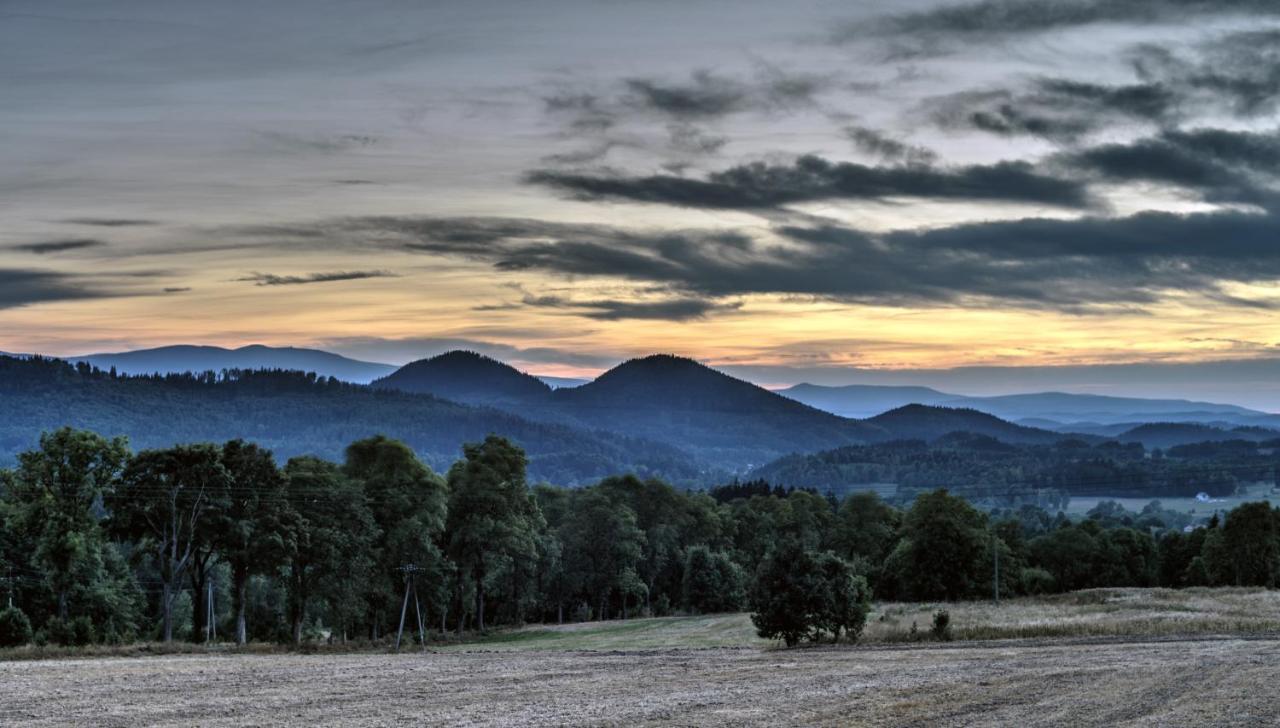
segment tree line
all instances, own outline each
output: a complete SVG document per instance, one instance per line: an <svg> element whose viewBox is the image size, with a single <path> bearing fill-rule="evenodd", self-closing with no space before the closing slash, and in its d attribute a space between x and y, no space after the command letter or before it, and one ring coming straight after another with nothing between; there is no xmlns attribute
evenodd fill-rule
<svg viewBox="0 0 1280 728"><path fill-rule="evenodd" d="M270 451L249 442L203 443L131 452L126 441L66 427L41 436L38 448L20 454L16 468L0 472L0 582L6 600L0 614L0 644L124 642L139 640L309 641L384 640L396 630L407 601L410 572L425 620L440 637L504 625L751 610L760 634L785 640L858 638L872 599L945 601L1116 586L1275 585L1280 572L1280 515L1266 503L1248 503L1187 533L1188 518L1153 503L1136 513L1106 502L1076 521L1032 504L985 513L945 490L927 491L899 508L866 491L842 498L755 482L701 492L679 490L659 480L616 475L580 489L528 484L526 454L497 435L463 447L463 456L440 476L403 443L380 435L351 443L341 463L300 455L279 466Z"/></svg>

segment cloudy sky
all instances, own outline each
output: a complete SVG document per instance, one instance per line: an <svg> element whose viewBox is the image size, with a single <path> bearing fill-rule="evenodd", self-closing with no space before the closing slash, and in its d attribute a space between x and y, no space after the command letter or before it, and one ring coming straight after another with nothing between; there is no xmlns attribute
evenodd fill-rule
<svg viewBox="0 0 1280 728"><path fill-rule="evenodd" d="M992 0L977 3L693 0L367 1L0 0L0 350L70 354L180 343L314 345L373 360L404 361L455 343L479 345L544 374L587 374L629 355L665 350L751 371L762 381L798 369L1080 365L1267 357L1280 353L1280 119L1280 4L1272 0Z"/></svg>

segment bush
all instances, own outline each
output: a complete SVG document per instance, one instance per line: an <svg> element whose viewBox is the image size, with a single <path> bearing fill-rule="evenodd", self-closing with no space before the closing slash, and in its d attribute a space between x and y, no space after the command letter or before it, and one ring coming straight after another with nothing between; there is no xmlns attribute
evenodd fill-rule
<svg viewBox="0 0 1280 728"><path fill-rule="evenodd" d="M31 642L33 636L31 623L25 613L19 608L10 606L0 611L0 647L14 647L23 645Z"/></svg>
<svg viewBox="0 0 1280 728"><path fill-rule="evenodd" d="M1020 579L1024 593L1031 595L1038 595L1054 593L1056 585L1053 575L1044 569L1036 567L1029 567L1021 570Z"/></svg>
<svg viewBox="0 0 1280 728"><path fill-rule="evenodd" d="M870 607L870 590L864 577L856 574L853 565L829 552L814 556L797 543L789 543L769 553L760 565L752 592L753 613L751 617L759 635L767 639L782 638L789 648L805 638L815 641L824 633L831 634L833 642L838 642L842 632L852 641L856 640L863 630Z"/></svg>
<svg viewBox="0 0 1280 728"><path fill-rule="evenodd" d="M48 642L61 646L84 646L95 642L95 634L92 622L86 616L80 616L73 619L65 620L55 617L47 622L43 631Z"/></svg>
<svg viewBox="0 0 1280 728"><path fill-rule="evenodd" d="M934 638L943 641L950 641L952 637L949 612L945 610L940 610L933 615L933 619L931 631Z"/></svg>

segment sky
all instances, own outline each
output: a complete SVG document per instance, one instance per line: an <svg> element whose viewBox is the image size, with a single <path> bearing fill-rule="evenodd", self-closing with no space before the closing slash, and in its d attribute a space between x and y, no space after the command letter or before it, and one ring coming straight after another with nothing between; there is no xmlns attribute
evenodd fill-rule
<svg viewBox="0 0 1280 728"><path fill-rule="evenodd" d="M1280 341L1280 178L1280 4L1270 0L987 0L976 3L680 0L407 1L0 0L0 350L69 355L183 343L315 346L366 359L401 363L452 345L485 350L541 374L589 375L626 357L662 351L686 355L772 383L844 371L1161 364L1278 357Z"/></svg>

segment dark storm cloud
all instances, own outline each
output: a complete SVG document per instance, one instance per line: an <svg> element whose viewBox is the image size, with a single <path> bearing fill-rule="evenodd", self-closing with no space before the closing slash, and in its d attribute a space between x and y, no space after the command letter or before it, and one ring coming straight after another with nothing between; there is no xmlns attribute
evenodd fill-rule
<svg viewBox="0 0 1280 728"><path fill-rule="evenodd" d="M17 307L30 304L59 301L68 301L106 297L111 294L92 285L82 277L54 271L30 269L0 269L0 309Z"/></svg>
<svg viewBox="0 0 1280 728"><path fill-rule="evenodd" d="M683 298L655 301L593 300L576 300L555 296L526 296L521 302L523 306L560 309L567 309L587 318L605 321L632 320L656 320L685 321L706 318L709 314L736 311L742 306L739 302L724 303L698 298Z"/></svg>
<svg viewBox="0 0 1280 728"><path fill-rule="evenodd" d="M836 40L851 40L889 34L931 38L980 40L994 37L1033 34L1073 27L1102 23L1148 24L1180 22L1196 16L1280 16L1280 6L1271 0L984 0L977 2L945 5L931 9L886 17L878 21L845 26L836 32Z"/></svg>
<svg viewBox="0 0 1280 728"><path fill-rule="evenodd" d="M10 250L25 252L41 255L105 246L105 242L95 239L67 239L61 240L43 241L9 246Z"/></svg>
<svg viewBox="0 0 1280 728"><path fill-rule="evenodd" d="M781 241L708 231L644 232L597 225L571 225L519 219L363 218L342 223L347 235L379 237L384 245L470 259L507 271L533 270L574 277L595 276L657 284L683 297L713 299L756 293L787 294L884 305L955 305L976 300L1086 314L1121 307L1135 312L1176 290L1221 298L1224 283L1280 281L1280 248L1273 244L1280 231L1280 220L1270 215L1223 212L1189 215L1146 213L1123 218L1037 219L957 225L948 228L875 234L844 227L779 227L773 232Z"/></svg>
<svg viewBox="0 0 1280 728"><path fill-rule="evenodd" d="M1056 141L1071 141L1108 126L1125 123L1142 123L1168 128L1190 117L1220 114L1249 119L1275 112L1280 101L1280 31L1232 32L1198 44L1193 57L1185 57L1163 47L1141 43L1125 52L1136 81L1131 83L1105 84L1060 77L1034 78L1016 88L998 88L961 91L924 101L924 112L943 128L969 128L1005 136L1037 136Z"/></svg>
<svg viewBox="0 0 1280 728"><path fill-rule="evenodd" d="M341 271L317 273L301 275L280 275L265 273L254 273L248 276L236 279L236 281L253 282L259 286L297 285L380 278L399 277L395 274L385 270L373 270L371 271Z"/></svg>
<svg viewBox="0 0 1280 728"><path fill-rule="evenodd" d="M1168 184L1196 192L1206 202L1253 204L1271 208L1278 199L1274 188L1280 168L1280 133L1237 132L1215 129L1199 129L1187 131L1168 131L1156 136L1128 143L1106 144L1059 155L1057 161L1110 182L1151 182Z"/></svg>
<svg viewBox="0 0 1280 728"><path fill-rule="evenodd" d="M978 200L1042 204L1081 209L1091 204L1085 187L1076 181L1043 175L1030 164L1022 161L960 167L876 166L831 161L815 156L802 156L790 164L749 163L710 174L703 180L663 174L635 177L540 170L526 174L526 182L556 189L576 199L628 201L714 209L762 209L822 200L880 200L895 197L958 200Z"/></svg>
<svg viewBox="0 0 1280 728"><path fill-rule="evenodd" d="M913 165L926 165L934 163L937 158L936 153L925 147L908 144L893 138L876 129L859 126L848 126L843 131L858 150L884 163L903 163Z"/></svg>

